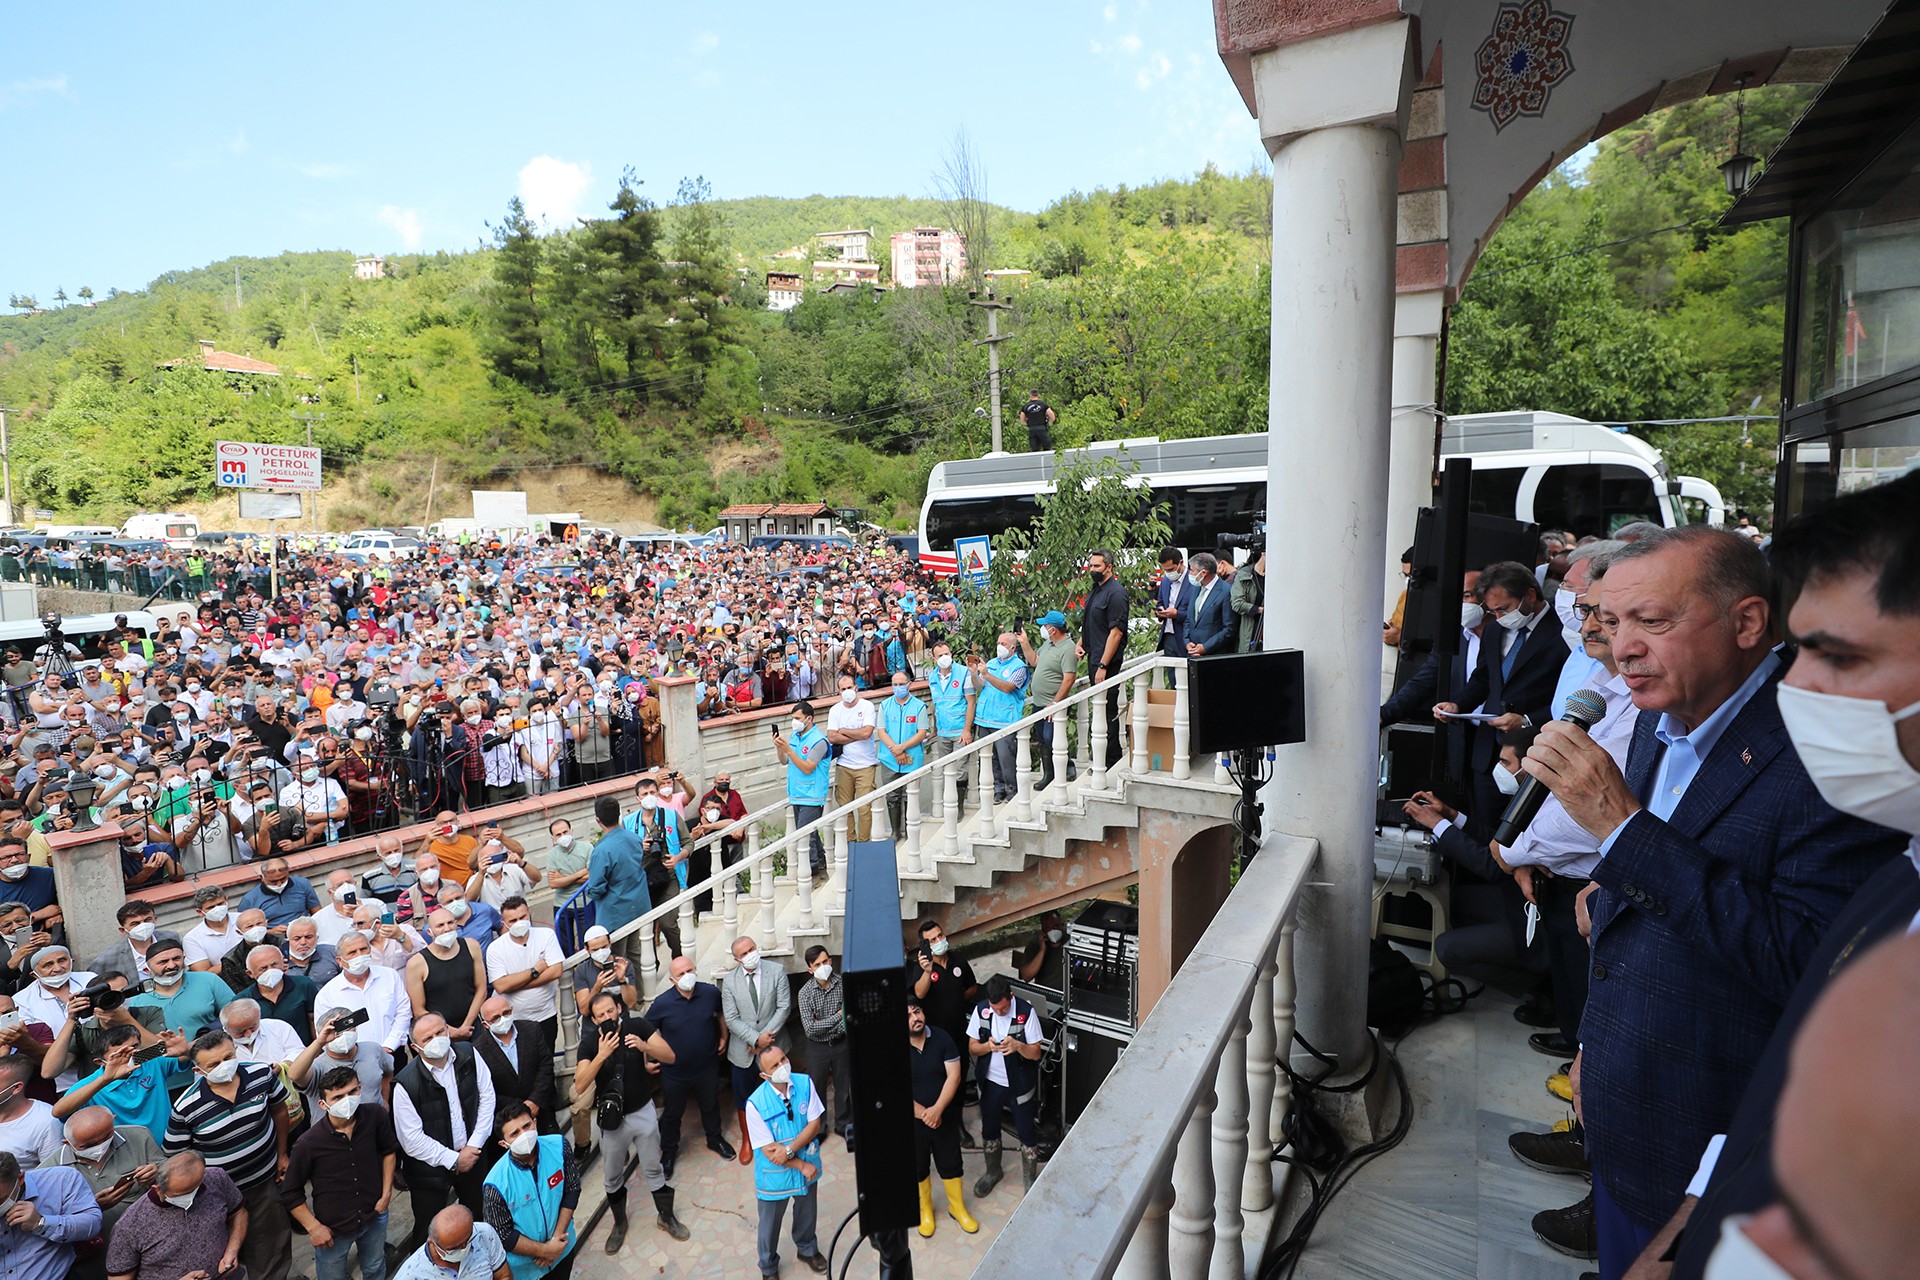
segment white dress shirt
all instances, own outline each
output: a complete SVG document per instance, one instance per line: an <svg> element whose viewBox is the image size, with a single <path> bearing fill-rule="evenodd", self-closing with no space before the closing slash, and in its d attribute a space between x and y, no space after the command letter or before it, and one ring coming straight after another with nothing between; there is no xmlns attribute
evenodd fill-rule
<svg viewBox="0 0 1920 1280"><path fill-rule="evenodd" d="M355 930L352 907L343 914L338 908L339 904L328 902L312 914L320 944L337 946L340 939L346 932Z"/></svg>
<svg viewBox="0 0 1920 1280"><path fill-rule="evenodd" d="M393 1118L402 1148L409 1156L438 1167L452 1169L457 1163L460 1148L470 1146L481 1150L483 1159L492 1128L491 1119L495 1110L494 1092L490 1074L482 1069L474 1072L478 1089L477 1114L471 1117L464 1116L454 1067L458 1056L450 1048L442 1066L436 1070L423 1059L429 1079L446 1093L449 1109L450 1133L454 1140L453 1147L445 1146L425 1133L417 1110L405 1089L397 1087L392 1090Z"/></svg>
<svg viewBox="0 0 1920 1280"><path fill-rule="evenodd" d="M329 1009L368 1010L369 1020L360 1030L362 1040L375 1040L390 1052L406 1042L411 1020L411 1004L401 980L394 970L376 964L370 966L359 985L344 971L323 986L315 1000L316 1014Z"/></svg>
<svg viewBox="0 0 1920 1280"><path fill-rule="evenodd" d="M244 1044L235 1038L236 1056L240 1061L270 1065L290 1063L304 1052L305 1046L291 1025L279 1019L263 1017L251 1042Z"/></svg>
<svg viewBox="0 0 1920 1280"><path fill-rule="evenodd" d="M1589 878L1600 857L1599 840L1573 820L1558 798L1550 795L1528 826L1502 856L1510 866L1537 865L1559 876ZM1638 715L1623 677L1616 675L1594 689L1606 703L1606 714L1588 732L1623 771Z"/></svg>

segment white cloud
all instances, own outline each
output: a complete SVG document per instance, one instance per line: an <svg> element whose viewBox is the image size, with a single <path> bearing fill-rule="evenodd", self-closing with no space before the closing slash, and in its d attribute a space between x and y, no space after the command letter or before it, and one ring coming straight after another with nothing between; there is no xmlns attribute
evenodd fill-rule
<svg viewBox="0 0 1920 1280"><path fill-rule="evenodd" d="M1129 34L1122 37L1119 42L1120 49L1128 53L1137 53L1141 48L1143 43L1140 37L1134 34Z"/></svg>
<svg viewBox="0 0 1920 1280"><path fill-rule="evenodd" d="M1113 4L1108 4L1103 9L1102 14L1105 21L1109 22L1113 22L1117 20L1117 7Z"/></svg>
<svg viewBox="0 0 1920 1280"><path fill-rule="evenodd" d="M533 158L518 173L518 193L530 221L556 227L568 226L573 222L590 185L592 176L590 165L567 162L545 154Z"/></svg>
<svg viewBox="0 0 1920 1280"><path fill-rule="evenodd" d="M239 130L225 145L224 149L230 153L237 155L245 153L250 147L244 130Z"/></svg>
<svg viewBox="0 0 1920 1280"><path fill-rule="evenodd" d="M1167 76L1172 68L1172 62L1163 54L1156 53L1147 60L1147 65L1138 71L1135 78L1137 87L1143 90L1151 89L1157 81Z"/></svg>
<svg viewBox="0 0 1920 1280"><path fill-rule="evenodd" d="M394 231L398 236L404 249L414 251L420 248L423 238L421 218L417 210L400 208L392 205L385 205L378 211L377 220Z"/></svg>
<svg viewBox="0 0 1920 1280"><path fill-rule="evenodd" d="M54 76L30 78L0 84L0 110L45 95L52 95L71 98L68 77L64 74Z"/></svg>
<svg viewBox="0 0 1920 1280"><path fill-rule="evenodd" d="M1090 42L1090 50L1096 56L1103 56L1108 50L1108 46L1097 40Z"/></svg>
<svg viewBox="0 0 1920 1280"><path fill-rule="evenodd" d="M720 46L721 40L717 33L710 31L704 31L697 34L694 38L691 45L692 51L695 55L704 55L712 52Z"/></svg>
<svg viewBox="0 0 1920 1280"><path fill-rule="evenodd" d="M292 168L301 175L314 180L335 180L350 177L357 172L353 166L343 163L314 161L292 164Z"/></svg>

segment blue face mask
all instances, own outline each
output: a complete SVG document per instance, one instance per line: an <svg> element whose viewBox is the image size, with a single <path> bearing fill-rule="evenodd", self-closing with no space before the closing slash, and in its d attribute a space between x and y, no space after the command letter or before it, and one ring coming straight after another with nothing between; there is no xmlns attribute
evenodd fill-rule
<svg viewBox="0 0 1920 1280"><path fill-rule="evenodd" d="M910 687L901 686L894 688L893 693L896 700L903 703L910 697Z"/></svg>

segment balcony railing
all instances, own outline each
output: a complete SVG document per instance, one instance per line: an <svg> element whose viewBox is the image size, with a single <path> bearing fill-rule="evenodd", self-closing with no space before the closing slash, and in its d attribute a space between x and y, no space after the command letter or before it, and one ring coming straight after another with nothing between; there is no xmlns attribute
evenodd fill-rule
<svg viewBox="0 0 1920 1280"><path fill-rule="evenodd" d="M1297 900L1319 853L1315 841L1275 835L1242 871L1227 900L974 1273L975 1280L1030 1280L1036 1259L1045 1259L1046 1274L1094 1279L1242 1280L1248 1250L1265 1242L1246 1238L1249 1219L1270 1223L1276 1195L1272 1148L1280 1140L1291 1102L1287 1077L1275 1071L1280 1048L1292 1043L1294 1014L1293 938Z"/></svg>

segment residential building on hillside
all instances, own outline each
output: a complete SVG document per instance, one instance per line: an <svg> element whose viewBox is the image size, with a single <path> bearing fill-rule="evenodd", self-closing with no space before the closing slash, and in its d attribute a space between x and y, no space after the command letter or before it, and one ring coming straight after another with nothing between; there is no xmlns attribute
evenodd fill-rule
<svg viewBox="0 0 1920 1280"><path fill-rule="evenodd" d="M729 541L743 545L755 536L827 536L833 533L836 516L834 508L823 502L789 504L736 504L719 512L721 524Z"/></svg>
<svg viewBox="0 0 1920 1280"><path fill-rule="evenodd" d="M813 262L812 277L816 283L878 283L880 271L879 264L867 261L836 260L832 261L817 261Z"/></svg>
<svg viewBox="0 0 1920 1280"><path fill-rule="evenodd" d="M956 231L934 227L916 227L909 231L896 234L891 238L892 278L898 287L942 286L963 279L966 269L965 243Z"/></svg>
<svg viewBox="0 0 1920 1280"><path fill-rule="evenodd" d="M378 256L363 256L356 259L354 267L355 278L362 280L375 280L383 278L386 274L385 258Z"/></svg>
<svg viewBox="0 0 1920 1280"><path fill-rule="evenodd" d="M1032 280L1033 272L1025 269L1002 268L984 271L982 275L989 291L1007 292L1016 287L1024 288Z"/></svg>
<svg viewBox="0 0 1920 1280"><path fill-rule="evenodd" d="M771 271L766 274L767 306L769 310L787 311L798 305L803 298L805 285L802 275L797 272Z"/></svg>
<svg viewBox="0 0 1920 1280"><path fill-rule="evenodd" d="M245 355L217 350L212 340L199 340L198 345L200 349L197 355L161 362L157 367L168 370L189 367L197 367L208 371L250 376L279 377L282 373L276 365Z"/></svg>
<svg viewBox="0 0 1920 1280"><path fill-rule="evenodd" d="M845 230L817 233L814 238L821 249L827 251L826 256L833 256L852 261L871 261L871 249L875 234L871 229L849 229Z"/></svg>

